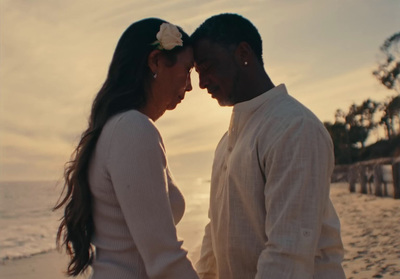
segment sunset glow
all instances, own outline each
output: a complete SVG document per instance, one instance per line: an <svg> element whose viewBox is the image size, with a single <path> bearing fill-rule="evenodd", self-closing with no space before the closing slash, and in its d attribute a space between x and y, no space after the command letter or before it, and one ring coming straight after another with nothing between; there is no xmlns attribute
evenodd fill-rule
<svg viewBox="0 0 400 279"><path fill-rule="evenodd" d="M112 1L105 0L87 1L37 0L33 1L15 0L1 0L0 6L0 180L61 179L64 164L68 159L81 133L86 126L92 100L103 82L116 44L121 34L132 22L148 17L159 17L181 26L189 35L201 23L210 16L224 12L232 12L240 14L251 20L258 29L263 39L264 65L275 85L285 82L290 94L306 105L323 121L334 121L334 111L339 108L346 110L353 102L360 103L369 97L380 102L393 93L385 88L373 77L372 72L377 66L380 45L400 28L400 1L356 0L352 1L300 0L264 0L233 1L227 0L207 1L183 0L161 1L130 0ZM192 75L193 89L177 109L167 113L156 123L164 139L170 164L176 176L192 173L199 173L199 177L209 176L215 146L229 125L231 108L222 108L203 90L199 89L197 74L193 71Z"/></svg>

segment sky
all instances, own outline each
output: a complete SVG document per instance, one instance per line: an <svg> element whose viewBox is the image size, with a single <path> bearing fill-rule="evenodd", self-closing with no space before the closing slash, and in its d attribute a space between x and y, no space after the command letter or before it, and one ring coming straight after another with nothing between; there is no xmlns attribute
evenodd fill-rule
<svg viewBox="0 0 400 279"><path fill-rule="evenodd" d="M62 177L63 169L87 124L91 102L104 81L114 49L121 34L133 22L148 17L159 17L178 25L190 34L208 17L225 12L238 13L249 19L258 29L263 41L263 55L265 68L275 85L285 83L289 93L313 111L321 121L334 121L335 109L347 110L352 103L359 104L368 98L380 101L395 94L381 85L371 74L382 57L379 48L386 38L400 30L400 0L309 0L173 0L169 1L139 0L0 0L0 181L58 179ZM210 175L214 149L229 124L231 108L221 107L203 90L199 89L197 74L193 71L192 75L193 89L174 111L169 111L156 122L165 142L168 159L175 176L197 177L207 179Z"/></svg>

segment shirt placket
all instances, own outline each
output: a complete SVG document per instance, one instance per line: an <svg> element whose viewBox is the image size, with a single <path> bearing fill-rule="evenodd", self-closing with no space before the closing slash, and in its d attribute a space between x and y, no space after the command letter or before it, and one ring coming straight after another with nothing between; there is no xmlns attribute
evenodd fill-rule
<svg viewBox="0 0 400 279"><path fill-rule="evenodd" d="M229 158L234 147L237 139L238 128L239 118L240 113L233 111L232 114L231 120L228 133L228 141L226 153L227 155L225 164L226 168L229 163Z"/></svg>
<svg viewBox="0 0 400 279"><path fill-rule="evenodd" d="M221 165L220 174L221 172L220 177L221 185L224 185L220 187L219 187L217 192L217 196L221 196L226 189L228 183L229 177L229 173L230 169L229 168L230 156L236 141L236 134L237 130L236 126L237 120L237 114L233 110L227 136L227 143L225 147L226 148L223 152L223 160Z"/></svg>

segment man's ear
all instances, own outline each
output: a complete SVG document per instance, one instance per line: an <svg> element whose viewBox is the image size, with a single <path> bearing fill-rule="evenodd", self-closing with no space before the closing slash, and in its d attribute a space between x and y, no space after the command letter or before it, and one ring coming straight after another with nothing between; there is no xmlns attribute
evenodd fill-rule
<svg viewBox="0 0 400 279"><path fill-rule="evenodd" d="M236 48L235 53L235 57L238 64L243 66L247 66L251 58L252 53L253 53L252 49L248 43L246 42L240 42Z"/></svg>
<svg viewBox="0 0 400 279"><path fill-rule="evenodd" d="M158 68L160 63L160 59L161 51L159 50L154 50L149 54L148 59L148 65L153 74L157 73L158 72Z"/></svg>

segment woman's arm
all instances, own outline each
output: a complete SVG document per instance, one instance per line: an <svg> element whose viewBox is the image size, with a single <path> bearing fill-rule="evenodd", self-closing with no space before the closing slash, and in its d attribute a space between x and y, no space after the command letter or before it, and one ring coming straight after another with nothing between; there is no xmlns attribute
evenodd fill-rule
<svg viewBox="0 0 400 279"><path fill-rule="evenodd" d="M109 152L108 168L112 182L129 230L143 260L149 278L198 278L190 262L186 256L187 252L181 248L182 242L178 241L172 213L168 196L167 173L165 153L161 137L151 121L136 113L127 113L120 119L115 128Z"/></svg>

